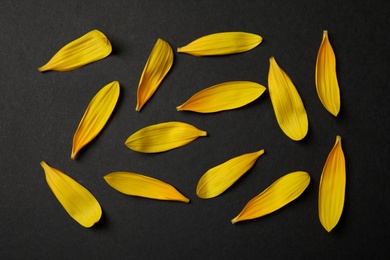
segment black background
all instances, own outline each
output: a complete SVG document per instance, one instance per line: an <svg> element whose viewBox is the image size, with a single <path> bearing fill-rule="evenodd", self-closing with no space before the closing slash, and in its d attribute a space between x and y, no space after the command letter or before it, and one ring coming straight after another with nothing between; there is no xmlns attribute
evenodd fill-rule
<svg viewBox="0 0 390 260"><path fill-rule="evenodd" d="M0 4L0 150L0 220L1 224L0 255L4 259L23 258L48 259L215 259L219 258L246 259L336 259L353 258L378 259L389 255L389 125L389 55L390 1L376 1L178 1L54 1L2 0ZM302 98L309 117L309 133L301 142L291 141L278 127L267 91L255 102L236 110L206 115L187 112L177 112L175 108L199 90L224 81L239 80L255 81L267 87L269 59L272 55L292 79ZM244 31L262 35L263 43L247 53L218 57L198 58L176 52L173 67L155 94L138 114L135 110L138 81L151 50L158 38L166 40L174 50L203 35L224 31ZM347 166L346 202L340 222L330 234L319 223L317 205L319 180L326 158L334 143L336 135L341 135ZM48 187L43 170L39 164L42 160L71 176L91 191L101 204L104 213L100 222L90 229L83 228L66 213ZM311 176L311 184L298 199L275 213L258 219L232 225L230 220L236 216L247 202L281 176L296 170L306 170ZM186 146L162 154L139 154L123 145L127 137L143 127L166 121L184 121L208 132L208 137L203 137ZM99 29L111 40L113 53L105 59L73 71L40 73L36 69L48 61L61 47L93 29ZM109 122L97 138L82 150L75 162L70 159L73 134L91 98L104 86L114 80L119 80L121 87L120 99ZM263 148L266 152L251 170L221 196L208 200L200 200L194 193L198 180L208 169L236 156ZM191 200L190 204L152 200L123 195L107 185L102 176L114 171L131 171L154 177L172 184ZM329 37L337 57L337 70L342 102L340 115L336 118L326 111L317 97L314 81L316 55L325 29L329 30Z"/></svg>

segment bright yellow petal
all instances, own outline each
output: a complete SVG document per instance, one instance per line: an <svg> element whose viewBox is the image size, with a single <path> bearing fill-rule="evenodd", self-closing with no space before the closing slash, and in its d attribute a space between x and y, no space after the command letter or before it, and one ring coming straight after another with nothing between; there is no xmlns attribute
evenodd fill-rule
<svg viewBox="0 0 390 260"><path fill-rule="evenodd" d="M200 179L197 186L196 193L200 198L207 199L215 197L221 194L237 181L238 179L252 167L259 157L261 155L264 153L264 149L256 152L252 153L245 154L231 159L217 166L212 168L205 173Z"/></svg>
<svg viewBox="0 0 390 260"><path fill-rule="evenodd" d="M308 173L301 171L291 173L287 174L276 181L261 193L248 202L244 209L240 212L238 216L231 220L233 224L240 221L248 220L261 217L265 215L269 214L281 208L286 205L300 196L310 183L310 177Z"/></svg>
<svg viewBox="0 0 390 260"><path fill-rule="evenodd" d="M158 39L156 43L151 52L143 71L139 82L137 94L137 102L136 111L140 111L145 104L151 97L155 92L166 75L169 71L173 63L174 56L172 49L168 43L161 39Z"/></svg>
<svg viewBox="0 0 390 260"><path fill-rule="evenodd" d="M218 33L207 35L197 39L185 46L177 49L178 52L185 53L195 56L204 56L223 55L239 53L245 52L250 50L254 48L261 43L262 37L258 35L250 33L242 32L221 32L223 33Z"/></svg>
<svg viewBox="0 0 390 260"><path fill-rule="evenodd" d="M144 128L138 131L132 135L126 140L125 145L129 148L135 151L146 153L155 153L167 151L188 144L196 139L201 136L206 136L207 132L198 129L191 125L185 123L179 122L166 122L162 123L153 125Z"/></svg>
<svg viewBox="0 0 390 260"><path fill-rule="evenodd" d="M39 164L41 164L45 172L47 183L58 200L71 217L81 225L87 228L91 227L100 220L102 213L100 205L96 199L86 188L67 175L56 169L49 166L43 161Z"/></svg>
<svg viewBox="0 0 390 260"><path fill-rule="evenodd" d="M341 137L337 135L335 144L328 156L321 176L319 191L319 219L324 228L329 232L336 226L341 216L343 209L345 196L346 176L346 172L345 159L341 144Z"/></svg>
<svg viewBox="0 0 390 260"><path fill-rule="evenodd" d="M336 69L336 60L334 52L328 38L328 31L325 30L323 33L323 37L321 45L319 49L316 64L316 74L315 76L317 93L320 100L324 106L329 112L335 116L337 116L340 110L340 92L337 78Z"/></svg>
<svg viewBox="0 0 390 260"><path fill-rule="evenodd" d="M293 140L298 141L304 138L308 131L308 120L305 108L299 94L290 78L278 65L274 57L270 57L270 68L268 78L268 89L278 124L284 133Z"/></svg>
<svg viewBox="0 0 390 260"><path fill-rule="evenodd" d="M101 89L94 97L89 104L84 114L74 135L72 149L71 158L74 159L81 148L82 148L95 138L100 132L103 128L111 115L114 109L118 99L120 90L119 82L113 81Z"/></svg>
<svg viewBox="0 0 390 260"><path fill-rule="evenodd" d="M171 185L154 178L153 178L139 174L128 172L113 172L103 177L109 185L113 188L122 193L129 195L161 200L181 201L182 202L188 203L189 199L184 196Z"/></svg>
<svg viewBox="0 0 390 260"><path fill-rule="evenodd" d="M257 99L264 92L266 88L257 83L248 81L232 81L230 82L225 82L205 89L195 94L183 104L177 107L177 111L187 110L202 113L210 113L233 109L241 107Z"/></svg>
<svg viewBox="0 0 390 260"><path fill-rule="evenodd" d="M101 32L97 30L94 30L81 37L69 43L59 50L51 59L47 64L37 69L42 72L50 70L59 71L66 71L73 70L88 64L102 59L106 57L111 53L112 49L111 43L105 35Z"/></svg>

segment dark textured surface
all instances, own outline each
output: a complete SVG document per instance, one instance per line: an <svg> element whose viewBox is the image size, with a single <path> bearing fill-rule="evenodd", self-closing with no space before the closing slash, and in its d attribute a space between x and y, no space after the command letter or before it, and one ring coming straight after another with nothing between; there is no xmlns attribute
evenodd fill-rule
<svg viewBox="0 0 390 260"><path fill-rule="evenodd" d="M0 255L2 259L234 259L351 259L355 258L376 259L389 255L389 174L389 40L389 1L89 1L16 1L2 0L0 4L0 85L1 89L0 112ZM266 86L270 56L275 56L278 63L292 79L301 95L309 117L309 133L303 141L295 142L286 137L277 125L268 92L250 105L237 110L207 115L176 111L175 107L199 90L221 82L233 80L251 80ZM139 114L135 111L137 85L147 58L158 37L168 41L174 50L201 36L222 31L246 31L261 35L265 40L250 52L231 56L198 58L175 52L174 65L158 90ZM346 204L340 223L329 235L318 221L317 205L319 179L326 158L334 143L336 135L341 135L347 164ZM104 211L101 221L92 229L85 229L67 215L48 187L40 164L42 160L66 173L84 185L96 196ZM311 184L298 199L277 212L259 219L232 225L229 221L236 216L247 202L281 176L296 170L306 170L311 176ZM207 131L210 135L181 148L164 153L151 155L133 152L123 145L126 138L136 131L151 124L174 120L186 122ZM99 29L112 41L113 53L106 59L73 71L40 73L36 69L46 63L58 49L93 29ZM91 98L105 85L116 79L122 84L120 100L111 118L101 134L81 151L76 161L70 159L73 134ZM125 196L115 191L105 183L103 176L114 171L131 171L147 175L169 182L191 199L191 203L165 202ZM221 196L210 200L200 200L195 193L196 184L205 171L235 156L263 148L266 152L251 170ZM314 75L316 57L324 29L329 30L329 36L337 57L337 68L342 104L339 117L335 118L322 107L315 90Z"/></svg>

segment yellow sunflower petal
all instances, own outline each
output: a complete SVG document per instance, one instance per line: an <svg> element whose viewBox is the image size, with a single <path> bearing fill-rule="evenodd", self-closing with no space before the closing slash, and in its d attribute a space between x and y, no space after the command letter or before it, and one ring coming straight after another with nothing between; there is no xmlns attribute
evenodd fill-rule
<svg viewBox="0 0 390 260"><path fill-rule="evenodd" d="M103 128L111 115L114 109L118 99L120 90L119 82L113 81L101 89L94 97L89 104L82 118L74 135L72 149L71 158L74 159L81 148L82 148L95 138L100 132Z"/></svg>
<svg viewBox="0 0 390 260"><path fill-rule="evenodd" d="M224 32L220 33L216 33L204 36L195 40L187 45L183 47L178 48L177 51L182 53L186 53L195 56L204 56L223 55L239 53L245 52L250 50L254 48L261 43L262 37L258 35L250 33L244 32Z"/></svg>
<svg viewBox="0 0 390 260"><path fill-rule="evenodd" d="M238 216L231 220L233 224L240 221L248 220L261 217L265 215L269 214L281 208L286 205L300 196L310 183L310 177L308 173L301 171L291 173L287 174L276 181L261 193L248 202L244 209L240 212Z"/></svg>
<svg viewBox="0 0 390 260"><path fill-rule="evenodd" d="M206 136L207 132L200 130L193 126L185 123L179 122L166 122L162 123L153 125L144 128L138 131L132 135L126 140L125 145L129 148L133 150L138 152L149 153L155 153L167 151L178 147L183 146L193 141L201 136Z"/></svg>
<svg viewBox="0 0 390 260"><path fill-rule="evenodd" d="M50 188L58 200L71 217L81 225L87 228L91 227L100 220L102 213L100 205L96 199L86 188L67 175L56 169L51 167L43 161L40 163L45 172L47 182Z"/></svg>
<svg viewBox="0 0 390 260"><path fill-rule="evenodd" d="M77 39L69 43L59 50L51 59L47 64L37 69L42 72L50 70L59 71L66 71L73 70L88 64L102 59L106 57L111 53L112 49L111 43L105 35L101 32L97 30L92 30L92 31Z"/></svg>
<svg viewBox="0 0 390 260"><path fill-rule="evenodd" d="M210 113L233 109L241 107L257 99L264 92L266 88L257 83L248 81L232 81L230 82L224 82L205 89L195 94L183 104L177 107L177 111L187 110L202 113Z"/></svg>
<svg viewBox="0 0 390 260"><path fill-rule="evenodd" d="M200 198L207 199L215 197L221 194L237 181L239 178L251 168L257 160L264 152L264 150L262 150L252 153L244 154L237 157L231 159L217 166L212 168L205 173L200 179L197 186L196 193Z"/></svg>
<svg viewBox="0 0 390 260"><path fill-rule="evenodd" d="M109 185L113 188L122 193L129 195L161 200L181 201L182 202L188 203L190 200L184 196L171 185L157 179L146 176L139 174L128 172L113 172L103 177Z"/></svg>
<svg viewBox="0 0 390 260"><path fill-rule="evenodd" d="M333 148L329 154L322 172L319 189L319 219L324 228L329 232L336 226L341 216L343 209L345 196L346 172L345 159L341 144L341 137L337 135L336 140Z"/></svg>
<svg viewBox="0 0 390 260"><path fill-rule="evenodd" d="M317 93L320 100L324 106L329 112L335 116L337 116L340 110L340 92L337 78L336 69L336 60L334 52L332 47L329 41L328 35L328 31L325 30L323 33L323 37L322 42L319 49L316 64L316 72L315 76Z"/></svg>
<svg viewBox="0 0 390 260"><path fill-rule="evenodd" d="M280 68L273 56L270 59L270 68L268 78L268 89L278 124L284 133L293 140L298 141L304 138L308 131L308 120L305 108L298 92L288 75Z"/></svg>
<svg viewBox="0 0 390 260"><path fill-rule="evenodd" d="M136 111L140 111L145 104L151 97L155 92L166 75L169 71L173 63L174 56L172 49L168 43L161 39L158 39L150 54L143 71L139 82L137 94L137 100Z"/></svg>

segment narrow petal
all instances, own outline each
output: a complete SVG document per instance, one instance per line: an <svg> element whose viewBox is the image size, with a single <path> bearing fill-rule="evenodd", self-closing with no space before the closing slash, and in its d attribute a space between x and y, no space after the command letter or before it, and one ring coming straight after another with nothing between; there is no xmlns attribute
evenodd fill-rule
<svg viewBox="0 0 390 260"><path fill-rule="evenodd" d="M118 100L120 91L119 82L113 81L101 89L94 97L89 104L82 118L74 135L72 148L71 159L75 159L76 156L80 149L82 148L95 138L98 135L105 125L112 113Z"/></svg>
<svg viewBox="0 0 390 260"><path fill-rule="evenodd" d="M143 197L152 199L163 200L179 201L183 202L188 203L190 200L184 196L171 185L154 178L135 173L127 172L113 172L103 177L109 185L113 188L122 193L129 195Z"/></svg>
<svg viewBox="0 0 390 260"><path fill-rule="evenodd" d="M310 177L308 173L301 171L291 173L287 174L276 181L261 193L248 202L244 209L240 212L238 216L231 220L233 224L240 221L248 220L261 217L265 215L269 214L281 208L286 205L300 196L310 183Z"/></svg>
<svg viewBox="0 0 390 260"><path fill-rule="evenodd" d="M146 153L155 153L167 151L178 147L183 146L193 141L201 136L206 136L207 132L200 130L193 126L185 123L179 122L167 122L153 125L144 128L138 131L132 135L126 140L125 145L129 148L135 151Z"/></svg>
<svg viewBox="0 0 390 260"><path fill-rule="evenodd" d="M47 64L37 69L42 72L50 70L59 71L66 71L73 70L88 64L102 59L106 57L111 53L112 49L111 43L105 35L101 32L97 30L92 30L92 31L77 39L69 43L59 50L51 59Z"/></svg>
<svg viewBox="0 0 390 260"><path fill-rule="evenodd" d="M56 169L51 167L43 161L40 163L45 172L47 182L50 188L58 200L71 217L81 225L87 228L91 227L100 220L102 213L100 205L96 199L86 188L67 175Z"/></svg>
<svg viewBox="0 0 390 260"><path fill-rule="evenodd" d="M145 104L151 97L155 92L166 75L169 71L173 63L174 58L172 49L168 43L161 39L158 39L156 43L151 52L143 71L139 82L137 94L137 102L136 111L140 111Z"/></svg>
<svg viewBox="0 0 390 260"><path fill-rule="evenodd" d="M332 47L329 41L328 35L328 31L325 30L323 33L323 37L322 42L319 49L316 64L316 74L315 76L317 93L320 100L324 106L329 112L335 116L337 116L340 110L340 92L337 78L336 69L336 60L334 52Z"/></svg>
<svg viewBox="0 0 390 260"><path fill-rule="evenodd" d="M345 159L341 144L341 137L337 135L335 144L328 156L321 175L319 190L319 219L324 228L329 232L337 225L341 216L343 209L345 196L346 176L346 172Z"/></svg>
<svg viewBox="0 0 390 260"><path fill-rule="evenodd" d="M178 111L186 110L201 113L210 113L233 109L241 107L257 99L264 92L266 88L258 83L247 81L232 81L230 82L225 82L205 89L195 94L183 104L177 107Z"/></svg>
<svg viewBox="0 0 390 260"><path fill-rule="evenodd" d="M207 171L200 179L197 186L196 193L200 198L207 199L215 197L221 194L237 181L237 180L253 166L257 160L264 152L264 149L256 152L252 153L245 154L231 159Z"/></svg>
<svg viewBox="0 0 390 260"><path fill-rule="evenodd" d="M254 48L261 43L262 37L258 35L250 33L242 32L224 32L220 33L216 33L204 36L195 40L187 45L183 47L178 48L177 51L182 53L186 53L195 56L204 56L223 55L239 53L245 52L250 50Z"/></svg>
<svg viewBox="0 0 390 260"><path fill-rule="evenodd" d="M273 56L270 59L270 68L268 78L268 89L278 124L284 133L293 140L298 141L304 138L308 131L308 121L307 114L300 96L289 76L280 68Z"/></svg>

